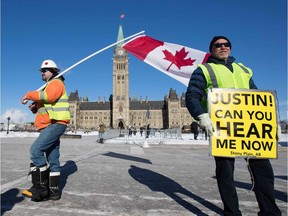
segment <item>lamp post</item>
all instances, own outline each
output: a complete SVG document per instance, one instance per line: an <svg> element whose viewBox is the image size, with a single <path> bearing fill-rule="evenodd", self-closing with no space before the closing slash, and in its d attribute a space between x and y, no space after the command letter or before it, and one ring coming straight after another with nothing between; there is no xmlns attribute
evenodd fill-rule
<svg viewBox="0 0 288 216"><path fill-rule="evenodd" d="M9 115L7 118L8 122L7 129L7 134L9 134L9 122L11 118L10 117Z"/></svg>

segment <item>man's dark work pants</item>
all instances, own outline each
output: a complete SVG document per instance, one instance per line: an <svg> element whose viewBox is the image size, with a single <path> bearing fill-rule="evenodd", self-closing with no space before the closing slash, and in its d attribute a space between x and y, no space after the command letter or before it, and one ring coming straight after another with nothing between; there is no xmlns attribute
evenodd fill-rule
<svg viewBox="0 0 288 216"><path fill-rule="evenodd" d="M275 202L274 185L274 176L272 167L268 159L249 159L248 161L249 163L251 178L255 180L254 191L260 210L258 215L268 216L281 215L281 213ZM216 167L216 175L218 187L220 194L224 207L224 215L230 216L231 215L235 216L242 215L239 209L239 203L234 181L234 168L235 158L215 157Z"/></svg>

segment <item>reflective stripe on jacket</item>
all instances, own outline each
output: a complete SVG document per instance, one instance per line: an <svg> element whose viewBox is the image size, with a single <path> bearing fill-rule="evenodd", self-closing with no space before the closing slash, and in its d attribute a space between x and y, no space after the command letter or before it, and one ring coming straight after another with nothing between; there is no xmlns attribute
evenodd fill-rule
<svg viewBox="0 0 288 216"><path fill-rule="evenodd" d="M51 120L70 120L70 115L68 99L68 98L65 87L64 89L63 87L63 92L61 97L55 101L54 102L52 98L49 98L49 94L48 91L44 91L46 90L40 92L40 100L44 102L44 106L46 109L48 113ZM59 86L59 81L61 82L64 87L64 83L58 79L59 80L55 79L48 83L45 89L49 88L49 85L54 86L56 81Z"/></svg>
<svg viewBox="0 0 288 216"><path fill-rule="evenodd" d="M69 105L64 83L59 79L54 79L48 83L46 87L41 91L34 91L26 93L27 99L37 102L37 109L38 109L34 123L38 130L46 127L52 123L69 124L70 116Z"/></svg>
<svg viewBox="0 0 288 216"><path fill-rule="evenodd" d="M37 102L37 106L38 112L37 110L36 116L34 122L34 124L38 130L39 130L46 127L50 124L51 124L51 120L50 119L47 111L43 104L44 103L39 102L38 104Z"/></svg>

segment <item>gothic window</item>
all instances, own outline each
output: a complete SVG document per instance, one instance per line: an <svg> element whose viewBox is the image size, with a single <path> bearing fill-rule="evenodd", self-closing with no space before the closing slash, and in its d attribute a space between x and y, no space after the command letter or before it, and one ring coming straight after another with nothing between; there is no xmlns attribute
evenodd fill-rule
<svg viewBox="0 0 288 216"><path fill-rule="evenodd" d="M121 105L119 108L119 112L123 112L123 107Z"/></svg>

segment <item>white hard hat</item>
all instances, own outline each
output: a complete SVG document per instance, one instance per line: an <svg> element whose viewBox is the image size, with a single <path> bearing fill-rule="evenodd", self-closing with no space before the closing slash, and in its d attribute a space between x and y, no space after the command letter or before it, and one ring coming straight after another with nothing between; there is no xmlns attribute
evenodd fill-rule
<svg viewBox="0 0 288 216"><path fill-rule="evenodd" d="M52 60L44 60L42 64L40 69L39 69L41 72L41 69L46 68L52 68L57 72L61 71L60 70L57 66L55 62Z"/></svg>

